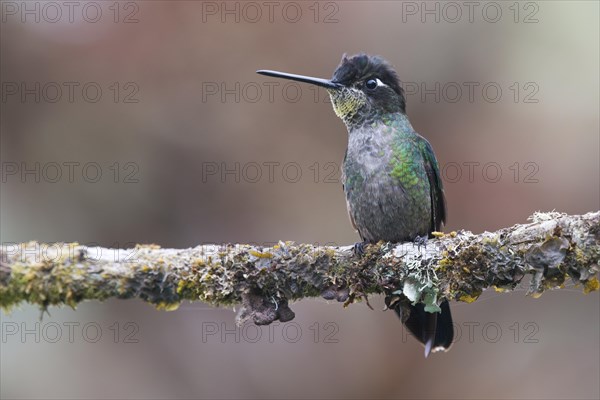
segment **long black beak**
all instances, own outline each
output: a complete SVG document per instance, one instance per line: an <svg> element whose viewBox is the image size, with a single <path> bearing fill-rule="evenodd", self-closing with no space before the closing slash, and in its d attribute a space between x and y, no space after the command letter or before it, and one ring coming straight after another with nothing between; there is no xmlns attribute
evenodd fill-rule
<svg viewBox="0 0 600 400"><path fill-rule="evenodd" d="M329 89L338 89L342 87L342 85L338 83L325 79L306 76L287 73L269 70L258 70L257 73L263 75L292 80L311 84Z"/></svg>

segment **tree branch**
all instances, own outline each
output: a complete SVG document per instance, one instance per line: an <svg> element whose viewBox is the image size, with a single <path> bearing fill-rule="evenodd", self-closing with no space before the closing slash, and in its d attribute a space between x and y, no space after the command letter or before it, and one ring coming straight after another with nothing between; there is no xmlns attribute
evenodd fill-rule
<svg viewBox="0 0 600 400"><path fill-rule="evenodd" d="M442 298L472 302L487 288L493 287L500 291L511 291L527 276L531 274L528 293L537 296L547 289L561 287L567 278L582 286L585 293L599 289L596 275L600 258L600 211L577 216L554 213L536 213L530 218L532 222L478 235L465 231L438 234L424 246L408 243L395 244L383 243L366 246L364 255L359 258L354 255L351 246L316 246L286 242L267 248L250 245L205 245L187 249L163 249L155 245L140 245L128 250L83 246L76 243L43 244L36 242L3 245L0 251L0 305L5 311L23 302L40 305L44 309L50 305L67 305L74 307L83 300L94 300L139 298L163 309L174 309L184 300L201 301L214 305L243 304L237 321L252 318L256 324L268 324L275 320L288 321L294 317L287 301L319 296L349 304L370 294L385 293L403 293L412 301L425 303L428 311L435 311Z"/></svg>

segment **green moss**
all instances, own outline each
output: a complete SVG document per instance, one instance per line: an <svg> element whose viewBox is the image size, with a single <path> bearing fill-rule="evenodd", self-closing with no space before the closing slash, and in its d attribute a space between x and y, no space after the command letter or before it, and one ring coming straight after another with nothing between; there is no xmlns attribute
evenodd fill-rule
<svg viewBox="0 0 600 400"><path fill-rule="evenodd" d="M382 242L366 246L362 258L349 252L342 254L329 247L318 247L282 242L270 249L247 245L236 246L236 252L209 250L191 254L188 260L166 250L156 261L156 246L138 246L137 261L126 264L97 263L93 260L85 260L85 254L75 245L64 245L71 250L68 255L34 264L14 263L0 270L0 306L6 310L24 301L44 307L63 304L75 307L83 300L103 300L111 297L143 299L161 310L175 309L183 300L202 301L215 305L231 305L241 303L243 294L251 292L263 299L265 304L321 295L323 290L334 285L347 291L345 305L367 299L367 294L403 289L405 282L412 282L413 300L425 303L428 311L437 311L437 303L443 298L471 302L476 300L485 288L492 287L503 290L514 288L526 274L534 274L531 293L538 294L548 288L562 286L567 278L582 283L584 293L598 289L597 266L600 252L596 241L568 242L566 249L563 240L551 235L540 245L528 245L509 251L498 235L481 240L468 232L441 235L434 245L442 247L441 254L425 252L407 256L394 253L394 245ZM556 255L557 262L548 268L535 264L549 254ZM536 246L540 248L538 253L529 251Z"/></svg>

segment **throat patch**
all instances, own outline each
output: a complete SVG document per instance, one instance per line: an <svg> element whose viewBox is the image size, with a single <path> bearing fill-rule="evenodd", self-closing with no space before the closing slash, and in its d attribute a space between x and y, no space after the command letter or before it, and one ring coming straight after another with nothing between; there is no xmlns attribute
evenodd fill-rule
<svg viewBox="0 0 600 400"><path fill-rule="evenodd" d="M335 114L345 122L349 121L366 102L365 94L359 90L346 88L345 89L332 91L329 92Z"/></svg>

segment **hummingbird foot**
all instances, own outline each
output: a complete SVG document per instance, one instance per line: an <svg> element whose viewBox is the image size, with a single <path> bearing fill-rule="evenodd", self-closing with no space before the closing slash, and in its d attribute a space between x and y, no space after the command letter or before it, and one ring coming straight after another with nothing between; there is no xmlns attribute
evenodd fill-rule
<svg viewBox="0 0 600 400"><path fill-rule="evenodd" d="M425 249L428 241L428 236L426 235L423 236L416 236L414 240L414 244L416 245L418 250L420 251L423 246Z"/></svg>
<svg viewBox="0 0 600 400"><path fill-rule="evenodd" d="M369 243L366 241L361 241L363 242L358 242L354 244L353 249L354 254L358 257L362 257L365 253L364 246Z"/></svg>
<svg viewBox="0 0 600 400"><path fill-rule="evenodd" d="M339 302L345 302L349 297L349 289L346 287L339 287L336 285L332 285L321 292L322 297L327 300L336 300Z"/></svg>

